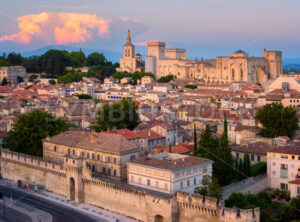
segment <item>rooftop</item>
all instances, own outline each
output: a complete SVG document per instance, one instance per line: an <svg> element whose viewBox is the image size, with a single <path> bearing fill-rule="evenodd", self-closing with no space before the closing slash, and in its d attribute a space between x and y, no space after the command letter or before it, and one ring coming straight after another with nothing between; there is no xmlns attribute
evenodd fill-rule
<svg viewBox="0 0 300 222"><path fill-rule="evenodd" d="M164 170L172 171L176 171L191 167L197 165L203 164L205 165L213 162L212 160L193 156L190 156L178 154L163 152L156 154L150 154L146 157L131 161L128 163L146 166Z"/></svg>

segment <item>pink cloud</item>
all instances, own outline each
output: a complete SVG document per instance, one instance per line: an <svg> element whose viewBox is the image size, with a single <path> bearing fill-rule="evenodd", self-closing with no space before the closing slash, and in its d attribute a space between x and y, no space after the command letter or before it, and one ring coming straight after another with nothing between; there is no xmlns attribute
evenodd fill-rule
<svg viewBox="0 0 300 222"><path fill-rule="evenodd" d="M144 41L139 41L134 43L134 45L139 46L147 46L147 42L155 41L159 41L157 40L148 40Z"/></svg>
<svg viewBox="0 0 300 222"><path fill-rule="evenodd" d="M78 43L85 42L92 39L95 35L97 36L104 37L109 34L109 27L110 19L103 18L93 14L67 13L56 13L42 12L44 13L27 15L18 18L18 26L20 30L19 32L11 35L7 35L0 37L0 41L10 41L25 44L30 43L34 37L38 38L48 43L64 44L73 43Z"/></svg>

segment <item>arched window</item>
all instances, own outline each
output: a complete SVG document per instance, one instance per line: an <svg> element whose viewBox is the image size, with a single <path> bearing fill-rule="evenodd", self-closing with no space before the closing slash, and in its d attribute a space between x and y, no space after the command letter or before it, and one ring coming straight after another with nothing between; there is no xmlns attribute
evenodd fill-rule
<svg viewBox="0 0 300 222"><path fill-rule="evenodd" d="M241 67L240 72L240 77L242 81L243 79L243 69Z"/></svg>
<svg viewBox="0 0 300 222"><path fill-rule="evenodd" d="M232 79L235 79L235 72L233 68L232 71Z"/></svg>

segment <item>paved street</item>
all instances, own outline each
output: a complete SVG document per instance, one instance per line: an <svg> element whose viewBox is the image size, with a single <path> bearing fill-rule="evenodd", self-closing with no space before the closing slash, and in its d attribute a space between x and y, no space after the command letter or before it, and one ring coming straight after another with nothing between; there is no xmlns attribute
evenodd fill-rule
<svg viewBox="0 0 300 222"><path fill-rule="evenodd" d="M57 203L50 201L44 199L21 191L13 188L12 189L11 188L13 200L15 201L17 200L32 206L41 210L47 212L53 216L53 222L64 222L68 221L77 222L95 222L93 221L107 222L107 220L101 219L97 217L90 215L84 214L75 210ZM9 197L10 197L10 188L0 185L0 191L3 192L4 196ZM14 221L16 220L12 220L10 221Z"/></svg>
<svg viewBox="0 0 300 222"><path fill-rule="evenodd" d="M6 206L5 211L5 221L8 222L31 222L31 218L24 214L20 212ZM3 204L0 204L0 220L3 220L4 218L4 209ZM7 204L9 204L8 202Z"/></svg>

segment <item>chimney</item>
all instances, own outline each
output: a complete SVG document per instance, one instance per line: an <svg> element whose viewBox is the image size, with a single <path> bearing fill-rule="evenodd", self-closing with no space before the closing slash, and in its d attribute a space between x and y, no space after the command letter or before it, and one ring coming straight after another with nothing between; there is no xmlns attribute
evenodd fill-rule
<svg viewBox="0 0 300 222"><path fill-rule="evenodd" d="M89 141L93 142L93 138L94 136L92 132L91 135L91 140Z"/></svg>

